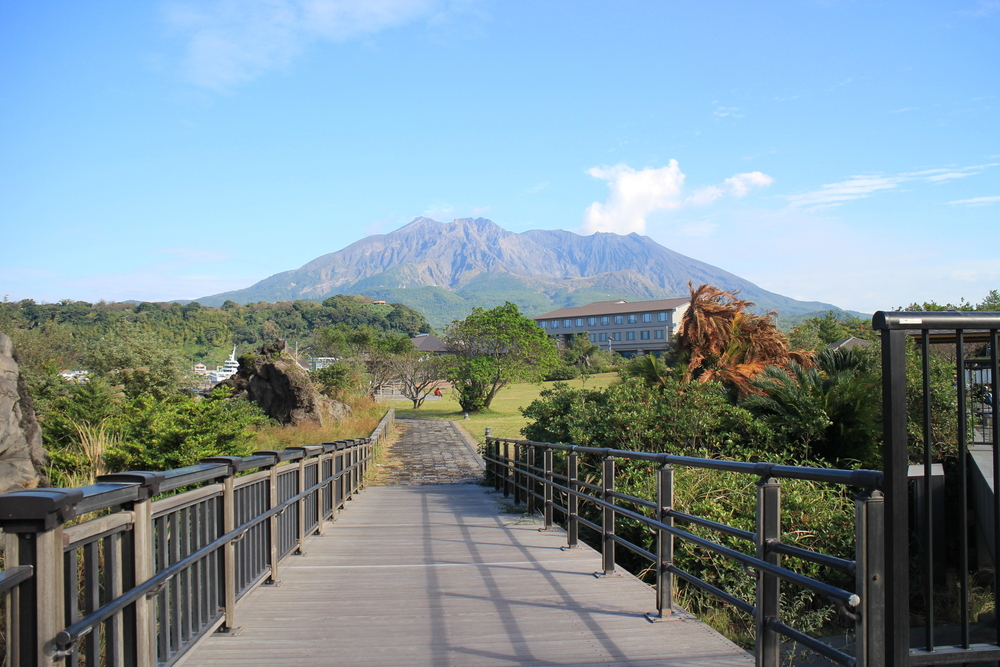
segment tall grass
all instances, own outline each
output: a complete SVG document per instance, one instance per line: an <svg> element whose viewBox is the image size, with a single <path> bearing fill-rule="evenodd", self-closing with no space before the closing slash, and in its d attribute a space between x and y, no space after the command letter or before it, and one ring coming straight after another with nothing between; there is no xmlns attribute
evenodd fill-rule
<svg viewBox="0 0 1000 667"><path fill-rule="evenodd" d="M376 427L388 408L387 404L376 402L368 398L354 398L348 402L352 412L342 420L322 426L315 424L308 424L294 427L276 425L259 428L251 442L255 450L280 450L288 448L355 438L367 437Z"/></svg>

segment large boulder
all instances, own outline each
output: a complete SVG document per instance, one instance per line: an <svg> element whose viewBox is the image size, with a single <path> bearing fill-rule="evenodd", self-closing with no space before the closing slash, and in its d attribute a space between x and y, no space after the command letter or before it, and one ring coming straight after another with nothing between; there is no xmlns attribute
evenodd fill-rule
<svg viewBox="0 0 1000 667"><path fill-rule="evenodd" d="M220 384L234 387L234 397L244 397L257 403L267 415L284 425L323 424L342 419L350 410L349 406L322 396L311 382L307 372L288 353L285 341L279 338L276 342L263 345L257 353L240 356L238 373Z"/></svg>
<svg viewBox="0 0 1000 667"><path fill-rule="evenodd" d="M41 433L24 380L21 376L11 340L6 334L0 333L0 493L35 487L44 481L44 469L46 454L42 446Z"/></svg>

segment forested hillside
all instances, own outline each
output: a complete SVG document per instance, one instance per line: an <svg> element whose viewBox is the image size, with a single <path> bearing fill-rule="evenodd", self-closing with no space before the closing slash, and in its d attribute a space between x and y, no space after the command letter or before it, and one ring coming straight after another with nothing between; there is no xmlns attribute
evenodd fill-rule
<svg viewBox="0 0 1000 667"><path fill-rule="evenodd" d="M196 302L183 305L175 303L90 303L68 300L53 304L38 304L31 300L0 303L0 330L11 336L21 356L30 358L36 352L49 358L32 360L61 368L77 368L93 343L123 323L129 323L153 335L166 347L177 351L193 362L201 362L211 367L220 364L236 345L240 353L278 337L286 339L293 348L298 343L304 350L311 342L312 333L322 328L340 324L352 326L366 325L378 331L403 333L409 336L429 332L431 328L421 313L403 304L376 304L366 297L337 295L322 301L291 301L240 305L230 301L217 308L204 306Z"/></svg>

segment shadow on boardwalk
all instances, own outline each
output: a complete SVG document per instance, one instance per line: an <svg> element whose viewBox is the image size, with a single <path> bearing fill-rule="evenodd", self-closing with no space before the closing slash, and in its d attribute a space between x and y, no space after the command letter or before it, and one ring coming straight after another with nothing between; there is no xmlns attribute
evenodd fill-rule
<svg viewBox="0 0 1000 667"><path fill-rule="evenodd" d="M497 512L498 497L479 485L445 482L450 474L459 482L467 476L475 459L465 442L452 439L434 429L404 423L386 472L387 485L370 487L355 498L322 535L306 542L306 555L285 560L281 574L282 586L258 588L238 608L238 636L208 638L185 660L185 665L369 665L410 667L417 665L654 665L751 667L751 656L694 619L652 624L641 615L653 608L654 596L649 587L628 575L595 578L592 573L600 568L600 555L588 548L562 550L566 535L560 530L543 531L533 518ZM445 461L451 473L432 470L436 460ZM402 473L389 475L401 460Z"/></svg>

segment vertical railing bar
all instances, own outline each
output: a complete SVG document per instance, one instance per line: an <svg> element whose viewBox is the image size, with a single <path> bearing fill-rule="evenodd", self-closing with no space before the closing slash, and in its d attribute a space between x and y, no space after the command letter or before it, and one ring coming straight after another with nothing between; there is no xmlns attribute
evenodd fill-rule
<svg viewBox="0 0 1000 667"><path fill-rule="evenodd" d="M100 571L99 540L94 540L83 546L83 559L84 611L88 615L100 607ZM84 642L87 665L96 665L99 656L101 633L102 628L98 626L86 637ZM77 572L73 572L73 577L77 576Z"/></svg>
<svg viewBox="0 0 1000 667"><path fill-rule="evenodd" d="M958 393L958 413L960 510L959 523L960 534L961 606L961 643L964 650L971 646L968 587L969 583L968 516L968 504L969 500L968 485L967 416L964 341L964 331L959 328L956 332L956 368L958 375L957 389Z"/></svg>
<svg viewBox="0 0 1000 667"><path fill-rule="evenodd" d="M544 481L545 479L543 492L544 502L544 525L545 529L551 529L553 525L553 490L552 486L553 480L553 451L550 447L546 447L543 453Z"/></svg>
<svg viewBox="0 0 1000 667"><path fill-rule="evenodd" d="M672 616L673 584L673 575L669 569L673 563L673 555L674 541L673 534L660 528L657 532L657 615L661 618ZM673 507L673 496L674 468L669 465L660 465L657 470L657 520L671 528L675 524L670 512Z"/></svg>
<svg viewBox="0 0 1000 667"><path fill-rule="evenodd" d="M567 548L576 548L578 544L579 523L578 518L578 497L576 494L577 488L578 466L578 455L576 451L570 451L566 458L567 460L567 473L569 493L567 499L568 520L567 524Z"/></svg>
<svg viewBox="0 0 1000 667"><path fill-rule="evenodd" d="M123 592L122 553L122 542L120 533L114 533L105 538L104 554L105 562L105 586L108 600L117 599ZM125 664L123 634L124 620L122 612L107 620L106 639L106 651L109 665L117 667Z"/></svg>
<svg viewBox="0 0 1000 667"><path fill-rule="evenodd" d="M194 636L198 634L204 626L205 619L202 612L206 599L210 597L210 593L203 585L204 574L210 563L211 557L192 563L190 581L192 598L191 611ZM204 529L203 519L215 499L209 499L192 508L191 544L192 553L198 550L206 543L202 542Z"/></svg>
<svg viewBox="0 0 1000 667"><path fill-rule="evenodd" d="M524 479L526 488L525 497L527 514L532 517L537 505L535 494L538 490L538 486L534 478L530 477L531 467L536 466L537 462L536 449L533 444L526 447L525 474Z"/></svg>
<svg viewBox="0 0 1000 667"><path fill-rule="evenodd" d="M191 580L191 568L187 567L179 574L179 586L181 598L180 608L182 616L181 631L181 641L177 650L182 650L194 633L192 614L192 608L193 588ZM192 535L194 507L184 508L182 512L183 539L181 543L180 554L181 560L193 552L191 541Z"/></svg>
<svg viewBox="0 0 1000 667"><path fill-rule="evenodd" d="M602 468L602 500L609 505L603 506L602 537L602 556L603 574L607 576L614 574L615 562L615 542L613 538L615 534L615 525L616 513L613 507L616 503L613 493L615 488L615 459L609 455L604 458Z"/></svg>
<svg viewBox="0 0 1000 667"><path fill-rule="evenodd" d="M64 568L64 582L66 606L65 611L65 622L68 626L79 619L79 552L78 548L72 548L64 554L63 562ZM74 652L70 658L69 664L73 667L79 664L79 656ZM16 664L15 660L10 664Z"/></svg>
<svg viewBox="0 0 1000 667"><path fill-rule="evenodd" d="M522 488L523 478L521 472L521 459L524 454L524 447L514 442L513 471L513 501L516 506L521 504L522 500Z"/></svg>
<svg viewBox="0 0 1000 667"><path fill-rule="evenodd" d="M924 541L922 548L924 559L924 593L926 610L925 649L932 652L934 645L934 618L933 607L934 603L933 538L932 466L933 462L932 449L932 401L930 381L930 355L929 330L925 329L921 331L922 365L922 374L924 445L924 529L923 533Z"/></svg>
<svg viewBox="0 0 1000 667"><path fill-rule="evenodd" d="M994 558L1000 560L1000 493L997 493L997 480L1000 480L1000 412L997 408L998 398L1000 398L1000 364L998 364L998 332L993 328L990 332L991 397L991 416L993 476L994 484L993 502ZM1000 593L1000 568L994 564L994 606L996 606L996 598ZM998 644L1000 644L1000 614L995 614L995 626L997 633Z"/></svg>
<svg viewBox="0 0 1000 667"><path fill-rule="evenodd" d="M302 498L296 503L297 513L298 514L295 528L296 532L296 544L295 553L299 554L303 554L303 543L305 539L306 523L306 516L307 498ZM303 492L306 488L306 458L301 458L298 463L295 479L296 483L295 494Z"/></svg>
<svg viewBox="0 0 1000 667"><path fill-rule="evenodd" d="M777 632L770 627L769 621L780 621L780 578L773 574L761 570L757 571L756 611L756 646L755 651L756 667L778 667L780 660L780 639ZM781 533L780 508L780 484L777 479L763 476L757 484L756 533L756 557L773 565L780 565L780 554L769 550L770 542L780 540Z"/></svg>
<svg viewBox="0 0 1000 667"><path fill-rule="evenodd" d="M165 587L156 595L158 617L153 624L157 631L157 641L158 651L157 662L165 662L169 655L169 638L171 622L168 613L168 599L167 588ZM167 568L168 547L167 543L168 517L164 516L156 519L157 531L157 549L156 558L158 566L156 570L158 572Z"/></svg>
<svg viewBox="0 0 1000 667"><path fill-rule="evenodd" d="M503 480L503 494L504 498L508 498L510 495L510 481L511 469L509 451L509 443L505 441L503 444L503 461L504 465Z"/></svg>
<svg viewBox="0 0 1000 667"><path fill-rule="evenodd" d="M886 550L884 577L886 581L885 628L874 630L884 637L886 652L885 667L907 667L909 660L909 618L908 473L906 379L906 331L898 329L884 329L882 334L883 453L885 476L885 514L884 521Z"/></svg>

